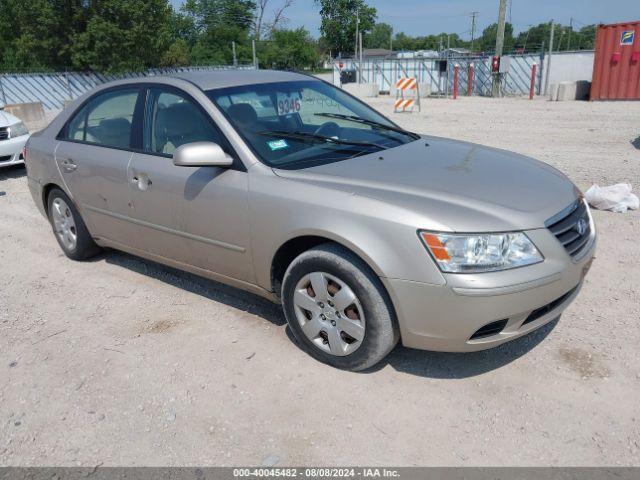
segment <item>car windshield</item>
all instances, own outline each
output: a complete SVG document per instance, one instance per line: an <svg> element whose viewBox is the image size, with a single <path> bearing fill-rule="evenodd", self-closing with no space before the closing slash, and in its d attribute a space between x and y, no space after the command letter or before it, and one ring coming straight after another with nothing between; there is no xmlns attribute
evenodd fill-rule
<svg viewBox="0 0 640 480"><path fill-rule="evenodd" d="M341 90L321 81L311 79L307 81L297 81L249 85L206 91L209 97L223 112L260 159L268 165L280 168L296 169L343 160L395 147L416 140L420 136L403 130L369 107Z"/></svg>

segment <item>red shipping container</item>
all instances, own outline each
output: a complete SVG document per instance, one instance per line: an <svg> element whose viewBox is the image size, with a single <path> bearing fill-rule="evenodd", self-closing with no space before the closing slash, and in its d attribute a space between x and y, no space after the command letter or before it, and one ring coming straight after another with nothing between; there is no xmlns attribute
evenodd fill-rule
<svg viewBox="0 0 640 480"><path fill-rule="evenodd" d="M592 83L590 95L590 100L640 100L640 41L640 21L598 26Z"/></svg>

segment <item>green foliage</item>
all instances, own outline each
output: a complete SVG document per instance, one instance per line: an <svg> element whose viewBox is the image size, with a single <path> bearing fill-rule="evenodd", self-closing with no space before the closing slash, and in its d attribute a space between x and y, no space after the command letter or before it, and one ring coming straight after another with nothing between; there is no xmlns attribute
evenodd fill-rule
<svg viewBox="0 0 640 480"><path fill-rule="evenodd" d="M585 26L576 32L572 27L556 24L554 35L554 51L561 50L574 50L593 49L595 45L595 41L596 25L591 25ZM516 46L521 47L526 47L527 52L535 51L537 52L541 50L543 43L545 46L545 50L548 50L550 37L551 23L544 23L532 27L527 31L520 32L516 40Z"/></svg>
<svg viewBox="0 0 640 480"><path fill-rule="evenodd" d="M503 52L507 54L525 48L527 53L539 53L544 43L546 51L548 48L550 33L550 23L545 23L533 26L514 37L513 27L508 21L505 25L505 35ZM423 50L439 50L441 39L443 48L447 48L447 34L449 37L449 45L453 48L457 47L471 49L470 40L464 40L457 34L450 34L442 33L438 35L433 35L413 37L401 32L394 37L393 46L395 51L406 50L410 51ZM595 44L596 25L585 26L578 30L574 30L570 27L556 24L554 46L554 51L593 49ZM494 53L495 47L497 28L495 23L485 28L480 37L475 40L473 49L475 52Z"/></svg>
<svg viewBox="0 0 640 480"><path fill-rule="evenodd" d="M484 29L482 35L474 45L474 50L485 52L495 52L496 39L498 23L494 23ZM513 52L515 41L513 34L513 25L508 22L505 25L503 53Z"/></svg>
<svg viewBox="0 0 640 480"><path fill-rule="evenodd" d="M581 50L585 49L587 50L595 48L596 32L597 30L596 25L586 25L577 32L575 32L576 37L574 41L573 33L571 38L571 42L569 46L571 50Z"/></svg>
<svg viewBox="0 0 640 480"><path fill-rule="evenodd" d="M364 35L363 41L366 48L380 48L389 49L391 45L391 41L393 29L389 24L383 23L378 23L373 26L370 33Z"/></svg>
<svg viewBox="0 0 640 480"><path fill-rule="evenodd" d="M273 31L269 41L265 43L264 51L259 51L259 59L262 66L267 68L300 70L315 67L321 62L316 43L310 36L309 32L302 28L294 30L286 30L282 29Z"/></svg>
<svg viewBox="0 0 640 480"><path fill-rule="evenodd" d="M0 69L7 70L41 69L47 70L71 65L71 56L70 47L76 26L82 28L84 21L82 9L82 0L28 0L2 0L0 8Z"/></svg>
<svg viewBox="0 0 640 480"><path fill-rule="evenodd" d="M400 32L395 36L393 44L394 50L404 50L408 51L427 50L439 50L441 44L444 49L448 44L452 48L458 47L469 48L469 42L462 40L458 34L450 34L444 33L433 35L414 37L409 36L402 32Z"/></svg>
<svg viewBox="0 0 640 480"><path fill-rule="evenodd" d="M179 11L174 11L169 0L0 0L0 71L87 69L103 72L119 72L195 64L229 64L233 63L232 42L236 45L236 57L239 63L250 63L252 59L251 40L257 37L254 27L259 10L254 0L187 0ZM321 16L321 38L316 42L305 29L270 29L267 37L257 42L259 63L264 67L291 69L313 69L318 67L321 57L326 53L352 55L356 40L356 11L360 19L359 28L363 33L364 46L368 48L389 48L393 30L390 24L376 22L376 9L367 5L366 0L315 0ZM456 34L438 34L412 37L401 32L393 37L393 50L437 50L445 46L470 48L470 42ZM539 52L543 44L548 48L550 23L535 26L514 36L513 25L506 23L504 53L525 47L527 52ZM584 26L578 30L557 24L554 50L593 49L595 41L595 25ZM475 42L473 50L491 53L495 48L497 24L486 28Z"/></svg>
<svg viewBox="0 0 640 480"><path fill-rule="evenodd" d="M254 12L256 8L256 4L251 0L187 0L183 6L182 9L193 21L198 31L201 33L205 31L225 26L234 26L241 30L247 31L252 26Z"/></svg>
<svg viewBox="0 0 640 480"><path fill-rule="evenodd" d="M177 38L163 54L160 61L160 67L168 67L185 66L189 65L190 61L189 48L185 40Z"/></svg>
<svg viewBox="0 0 640 480"><path fill-rule="evenodd" d="M120 72L130 70L138 70L160 65L162 59L172 42L171 31L171 8L167 0L138 0L134 2L122 0L3 0L0 10L0 70L42 70L87 69L105 72Z"/></svg>
<svg viewBox="0 0 640 480"><path fill-rule="evenodd" d="M96 0L90 4L89 19L85 30L75 35L72 47L72 64L80 68L115 73L141 70L160 65L164 52L168 49L171 42L171 32L170 27L171 9L166 0L140 0L133 2L126 0Z"/></svg>
<svg viewBox="0 0 640 480"><path fill-rule="evenodd" d="M256 6L253 1L245 0L187 0L182 9L185 16L185 25L192 25L192 31L197 33L192 41L191 56L192 61L197 64L232 64L233 58L232 43L236 42L236 55L239 62L244 63L251 61L252 55L249 37L249 30L253 22L253 17Z"/></svg>
<svg viewBox="0 0 640 480"><path fill-rule="evenodd" d="M359 18L359 31L363 32L363 36L373 28L377 15L376 9L367 5L364 0L315 0L320 7L321 23L320 31L325 39L327 45L330 50L335 53L349 54L355 50L356 40L356 28L357 23L356 19Z"/></svg>

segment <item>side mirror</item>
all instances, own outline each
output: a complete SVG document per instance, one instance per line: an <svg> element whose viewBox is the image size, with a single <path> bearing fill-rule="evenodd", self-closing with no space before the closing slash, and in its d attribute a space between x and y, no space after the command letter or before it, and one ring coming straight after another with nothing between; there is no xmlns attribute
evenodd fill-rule
<svg viewBox="0 0 640 480"><path fill-rule="evenodd" d="M226 154L218 144L211 142L193 142L195 143L184 144L176 149L173 155L173 163L177 166L191 166L195 167L208 166L227 167L233 165L233 158Z"/></svg>

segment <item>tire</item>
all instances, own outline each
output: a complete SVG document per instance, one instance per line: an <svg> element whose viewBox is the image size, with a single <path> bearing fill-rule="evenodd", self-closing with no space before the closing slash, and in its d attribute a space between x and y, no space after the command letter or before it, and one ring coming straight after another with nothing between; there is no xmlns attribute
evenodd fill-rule
<svg viewBox="0 0 640 480"><path fill-rule="evenodd" d="M86 226L74 204L64 192L58 188L53 188L48 195L47 202L48 214L55 238L66 256L74 260L85 260L99 253L100 249L93 240Z"/></svg>
<svg viewBox="0 0 640 480"><path fill-rule="evenodd" d="M367 369L382 360L397 344L399 336L396 318L390 299L380 280L363 261L351 252L336 244L329 243L320 245L301 254L290 264L285 273L282 285L281 298L286 319L292 332L302 349L319 361L344 370L357 371ZM321 293L316 296L314 284Z"/></svg>

